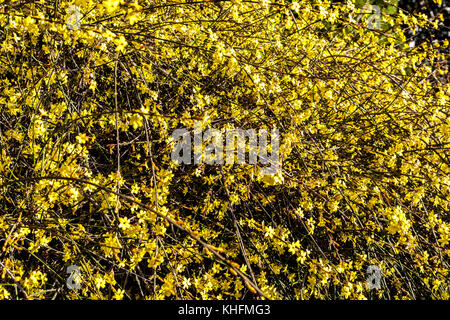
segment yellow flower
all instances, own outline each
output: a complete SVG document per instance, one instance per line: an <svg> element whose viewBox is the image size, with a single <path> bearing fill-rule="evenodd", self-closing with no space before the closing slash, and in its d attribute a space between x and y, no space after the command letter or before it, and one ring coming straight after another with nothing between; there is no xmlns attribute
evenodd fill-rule
<svg viewBox="0 0 450 320"><path fill-rule="evenodd" d="M89 138L86 134L82 133L80 134L76 137L76 141L80 144L85 144L89 139Z"/></svg>

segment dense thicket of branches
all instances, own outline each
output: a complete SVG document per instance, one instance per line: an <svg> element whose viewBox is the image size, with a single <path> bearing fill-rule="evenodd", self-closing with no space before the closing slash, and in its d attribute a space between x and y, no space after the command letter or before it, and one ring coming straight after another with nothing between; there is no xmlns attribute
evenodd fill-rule
<svg viewBox="0 0 450 320"><path fill-rule="evenodd" d="M419 43L424 41L443 40L450 38L450 9L448 0L444 0L439 3L431 0L399 0L398 7L410 14L416 14L420 13L425 14L428 18L432 19L442 15L444 19L439 24L439 28L436 29L420 28L417 33L413 34L409 31L407 35L413 37L415 42Z"/></svg>
<svg viewBox="0 0 450 320"><path fill-rule="evenodd" d="M117 299L226 299L235 298L310 299L386 299L449 298L450 109L448 75L447 38L419 41L411 47L408 30L443 30L439 18L415 15L388 5L382 5L380 30L368 27L359 2L243 0L203 1L91 1L0 1L0 298ZM261 174L261 165L238 165L176 164L171 160L172 132L178 128L194 129L194 121L201 121L204 129L279 129L281 169L274 175ZM373 264L383 271L381 289L366 288L367 268ZM67 285L70 266L80 267L81 287ZM80 26L75 23L77 9L81 14Z"/></svg>

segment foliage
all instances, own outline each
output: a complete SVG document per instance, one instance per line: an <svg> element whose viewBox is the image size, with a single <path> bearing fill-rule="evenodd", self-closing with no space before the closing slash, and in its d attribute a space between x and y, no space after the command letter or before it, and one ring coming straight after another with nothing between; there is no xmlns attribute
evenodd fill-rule
<svg viewBox="0 0 450 320"><path fill-rule="evenodd" d="M335 3L328 1L241 0L201 1L159 0L152 1L94 0L42 1L0 1L0 269L0 298L11 299L254 299L258 298L285 299L411 299L418 298L449 299L450 183L450 157L449 83L432 84L430 72L447 75L448 69L428 63L443 58L436 47L448 46L448 40L408 47L405 29L437 28L437 20L429 21L426 16L382 11L382 30L367 29L353 2ZM203 128L280 129L282 171L274 177L261 176L257 165L177 165L169 158L174 144L170 134L177 128L193 128L195 120L203 120ZM379 265L383 271L382 289L370 291L365 287L368 265ZM71 291L66 285L69 265L81 266L81 289ZM65 11L73 4L81 8L81 28L67 28L74 11Z"/></svg>

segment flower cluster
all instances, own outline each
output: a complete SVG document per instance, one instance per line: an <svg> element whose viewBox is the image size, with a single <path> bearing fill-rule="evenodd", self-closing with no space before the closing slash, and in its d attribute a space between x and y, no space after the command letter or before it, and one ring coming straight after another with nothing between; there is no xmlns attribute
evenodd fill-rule
<svg viewBox="0 0 450 320"><path fill-rule="evenodd" d="M381 10L380 30L365 27L354 2L266 0L194 1L97 0L0 2L0 298L9 299L233 299L250 298L293 299L450 298L449 276L450 266L450 164L450 84L441 80L448 76L448 65L437 47L449 46L448 40L409 47L404 30L437 27L440 15L433 20L396 10ZM171 159L173 130L182 127L193 131L195 121L225 133L228 128L279 130L282 168L276 175L261 175L259 164L175 164ZM384 273L381 289L370 291L365 287L368 265L378 265ZM80 266L81 282L79 290L67 288L67 266ZM77 11L66 9L76 5L82 16L72 17ZM70 28L68 21L79 21Z"/></svg>

